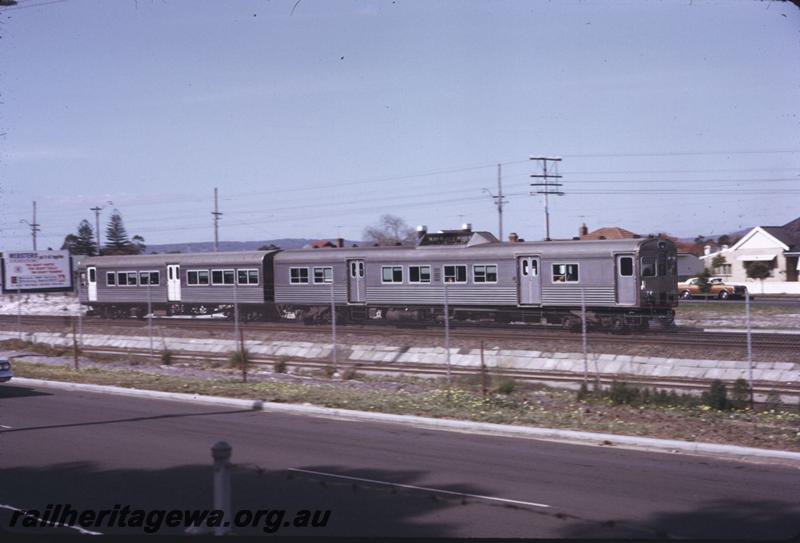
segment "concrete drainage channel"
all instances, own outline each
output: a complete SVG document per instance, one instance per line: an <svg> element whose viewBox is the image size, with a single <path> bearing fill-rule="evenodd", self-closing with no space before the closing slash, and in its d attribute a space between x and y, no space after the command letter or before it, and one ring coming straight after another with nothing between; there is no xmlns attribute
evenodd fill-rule
<svg viewBox="0 0 800 543"><path fill-rule="evenodd" d="M739 378L748 379L748 362L738 361L701 360L600 354L591 354L586 361L580 353L566 353L503 349L452 349L449 355L452 375L461 376L480 376L482 366L490 375L511 377L523 381L532 381L570 388L577 388L587 372L590 380L604 384L624 380L630 384L699 393L714 379L732 382ZM198 360L228 364L231 353L239 350L239 343L232 340L193 338L160 338L151 345L150 337L101 335L83 335L81 352L144 358L160 359L162 351L169 349L174 360ZM447 374L447 353L443 347L413 347L356 344L337 348L338 369L352 368L359 373L441 377ZM271 370L279 360L292 370L320 370L331 366L333 344L327 343L249 340L245 342L252 370ZM784 403L796 403L800 397L800 364L791 362L756 362L753 366L753 381L757 402L773 391L780 394ZM68 350L73 348L72 334L41 332L23 334L23 340ZM0 339L19 339L17 332L0 332Z"/></svg>

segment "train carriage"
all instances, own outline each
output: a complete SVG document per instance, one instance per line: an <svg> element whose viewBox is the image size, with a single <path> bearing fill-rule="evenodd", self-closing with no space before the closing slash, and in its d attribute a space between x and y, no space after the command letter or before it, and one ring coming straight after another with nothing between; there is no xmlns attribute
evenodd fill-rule
<svg viewBox="0 0 800 543"><path fill-rule="evenodd" d="M272 258L276 251L245 251L239 252L179 254L106 256L85 258L79 263L81 288L80 300L94 312L103 316L116 318L145 315L148 305L158 314L178 314L199 315L222 311L230 312L235 302L245 318L267 318L272 307L273 295Z"/></svg>

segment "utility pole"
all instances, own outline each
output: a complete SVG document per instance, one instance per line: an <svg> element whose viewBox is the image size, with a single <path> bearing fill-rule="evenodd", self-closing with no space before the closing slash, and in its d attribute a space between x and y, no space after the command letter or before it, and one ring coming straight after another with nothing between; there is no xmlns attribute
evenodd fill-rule
<svg viewBox="0 0 800 543"><path fill-rule="evenodd" d="M505 200L502 189L502 175L501 164L497 164L497 176L498 190L497 195L493 194L489 189L484 188L483 191L489 194L495 201L495 205L497 206L498 214L498 228L499 240L503 242L503 205L508 202Z"/></svg>
<svg viewBox="0 0 800 543"><path fill-rule="evenodd" d="M218 211L218 190L216 186L214 189L214 211L210 213L213 215L214 233L214 252L218 252L219 248L218 231L219 218L224 214Z"/></svg>
<svg viewBox="0 0 800 543"><path fill-rule="evenodd" d="M530 193L532 195L539 194L543 194L545 198L545 230L546 234L545 238L546 242L550 240L549 207L549 195L562 196L565 194L559 188L563 184L559 182L550 182L551 179L561 179L562 176L558 174L557 165L561 162L562 158L540 157L529 157L531 160L542 161L542 174L531 174L530 177L543 180L539 183L531 183L530 185L536 187L543 187ZM548 173L548 162L554 162L552 173Z"/></svg>
<svg viewBox="0 0 800 543"><path fill-rule="evenodd" d="M37 232L40 232L39 225L36 221L36 203L34 200L33 205L33 218L31 223L25 219L21 219L19 222L29 225L31 229L33 250L36 251L37 249Z"/></svg>
<svg viewBox="0 0 800 543"><path fill-rule="evenodd" d="M95 213L96 223L96 236L97 250L97 254L100 255L101 251L100 231L99 222L99 217L100 211L104 208L100 206L96 206L89 209ZM113 201L107 201L107 205L113 205Z"/></svg>

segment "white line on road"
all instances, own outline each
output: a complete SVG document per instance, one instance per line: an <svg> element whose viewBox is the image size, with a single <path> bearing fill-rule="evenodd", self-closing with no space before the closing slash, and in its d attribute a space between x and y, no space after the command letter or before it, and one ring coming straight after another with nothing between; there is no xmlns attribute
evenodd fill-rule
<svg viewBox="0 0 800 543"><path fill-rule="evenodd" d="M0 428L5 429L11 429L14 427L4 425L0 425Z"/></svg>
<svg viewBox="0 0 800 543"><path fill-rule="evenodd" d="M22 513L23 516L37 520L41 524L36 527L62 527L76 530L83 535L104 535L100 532L96 532L85 529L79 526L68 525L61 523L50 523L53 521L46 521L29 513L28 511L4 504L0 504L0 508Z"/></svg>
<svg viewBox="0 0 800 543"><path fill-rule="evenodd" d="M533 502L529 502L509 499L489 496L479 495L453 491L405 484L382 481L357 477L314 471L297 468L288 468L292 471L329 477L339 478L370 483L404 488L452 495L463 497L469 497L484 500L505 503L545 508L549 508L550 505Z"/></svg>

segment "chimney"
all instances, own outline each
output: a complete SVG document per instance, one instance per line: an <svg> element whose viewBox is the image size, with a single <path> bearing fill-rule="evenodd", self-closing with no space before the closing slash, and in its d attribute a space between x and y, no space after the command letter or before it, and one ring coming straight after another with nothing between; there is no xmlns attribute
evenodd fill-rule
<svg viewBox="0 0 800 543"><path fill-rule="evenodd" d="M514 243L518 242L519 239L517 233L513 232L511 232L508 237L508 241Z"/></svg>
<svg viewBox="0 0 800 543"><path fill-rule="evenodd" d="M427 232L427 226L425 225L419 225L416 227L417 239L418 239L422 238Z"/></svg>
<svg viewBox="0 0 800 543"><path fill-rule="evenodd" d="M724 244L721 246L721 250L724 251L728 250L730 245Z"/></svg>
<svg viewBox="0 0 800 543"><path fill-rule="evenodd" d="M589 233L587 225L584 222L579 229L579 236L585 236Z"/></svg>
<svg viewBox="0 0 800 543"><path fill-rule="evenodd" d="M711 252L711 246L709 245L705 245L703 249L704 249L704 255L709 255Z"/></svg>
<svg viewBox="0 0 800 543"><path fill-rule="evenodd" d="M344 239L342 238L338 238L335 240L335 244L336 248L343 248L344 246Z"/></svg>
<svg viewBox="0 0 800 543"><path fill-rule="evenodd" d="M463 230L461 231L471 232L472 228L472 224L470 223L463 223L461 229Z"/></svg>

